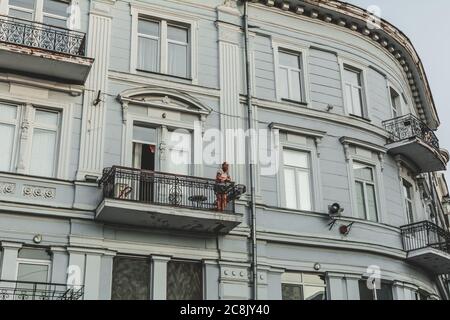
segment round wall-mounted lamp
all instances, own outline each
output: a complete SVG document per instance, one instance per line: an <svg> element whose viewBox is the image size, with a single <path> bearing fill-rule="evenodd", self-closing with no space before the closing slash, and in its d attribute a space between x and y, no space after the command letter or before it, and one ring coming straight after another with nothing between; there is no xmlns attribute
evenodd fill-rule
<svg viewBox="0 0 450 320"><path fill-rule="evenodd" d="M314 266L314 270L318 271L322 268L321 267L320 263L315 263Z"/></svg>
<svg viewBox="0 0 450 320"><path fill-rule="evenodd" d="M38 234L33 237L33 242L37 244L41 243L42 239L42 235Z"/></svg>

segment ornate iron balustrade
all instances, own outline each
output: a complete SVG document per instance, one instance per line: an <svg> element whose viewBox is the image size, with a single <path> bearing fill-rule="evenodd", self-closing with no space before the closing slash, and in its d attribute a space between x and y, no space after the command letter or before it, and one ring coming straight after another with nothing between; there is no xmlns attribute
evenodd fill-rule
<svg viewBox="0 0 450 320"><path fill-rule="evenodd" d="M20 281L0 280L0 300L82 300L84 296L84 286L70 287L64 284Z"/></svg>
<svg viewBox="0 0 450 320"><path fill-rule="evenodd" d="M405 251L412 251L421 249L426 248L433 248L450 254L450 232L429 221L424 221L401 227L401 231L403 246Z"/></svg>
<svg viewBox="0 0 450 320"><path fill-rule="evenodd" d="M438 151L440 150L439 145L439 141L434 132L423 122L412 114L410 114L403 116L399 117L389 120L383 122L383 125L386 131L390 134L390 138L393 142L397 142L405 140L416 137L420 139Z"/></svg>
<svg viewBox="0 0 450 320"><path fill-rule="evenodd" d="M202 210L217 211L217 193L226 194L228 203L227 207L224 211L230 213L235 213L235 200L239 198L246 190L245 186L232 183L228 183L224 185L218 184L215 180L196 177L157 172L137 169L114 166L115 167L103 169L103 176L99 183L103 188L103 192L104 198L154 204L158 205L179 207Z"/></svg>
<svg viewBox="0 0 450 320"><path fill-rule="evenodd" d="M42 49L55 52L79 56L85 56L85 35L84 33L63 28L44 24L12 17L0 15L0 41L2 42L9 43Z"/></svg>

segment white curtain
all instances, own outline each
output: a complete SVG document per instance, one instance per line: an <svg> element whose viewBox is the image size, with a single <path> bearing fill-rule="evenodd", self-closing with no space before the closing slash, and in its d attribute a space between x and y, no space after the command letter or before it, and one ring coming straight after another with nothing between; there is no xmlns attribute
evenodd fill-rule
<svg viewBox="0 0 450 320"><path fill-rule="evenodd" d="M158 62L159 58L158 49L158 40L144 37L140 36L138 40L138 69L154 72L159 72L159 66Z"/></svg>
<svg viewBox="0 0 450 320"><path fill-rule="evenodd" d="M56 149L57 139L57 133L53 131L38 129L34 129L33 135L32 150L30 160L30 174L35 175L51 177L54 176L55 162Z"/></svg>
<svg viewBox="0 0 450 320"><path fill-rule="evenodd" d="M13 149L14 133L15 129L13 125L0 124L0 151L1 149L0 156L0 171L9 171L11 166L12 150Z"/></svg>
<svg viewBox="0 0 450 320"><path fill-rule="evenodd" d="M167 161L167 171L170 173L188 175L191 162L191 133L174 132L170 132L169 137L169 149Z"/></svg>
<svg viewBox="0 0 450 320"><path fill-rule="evenodd" d="M188 67L187 69L188 64L187 60L188 50L188 46L182 44L168 43L168 68L169 74L181 77L188 77Z"/></svg>

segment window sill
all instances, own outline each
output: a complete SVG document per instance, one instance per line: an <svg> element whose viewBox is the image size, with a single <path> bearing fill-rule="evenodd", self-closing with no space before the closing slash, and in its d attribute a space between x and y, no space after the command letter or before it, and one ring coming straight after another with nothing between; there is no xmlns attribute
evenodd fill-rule
<svg viewBox="0 0 450 320"><path fill-rule="evenodd" d="M350 117L356 118L360 120L364 120L363 121L371 123L372 121L368 118L365 117L352 114L349 114Z"/></svg>
<svg viewBox="0 0 450 320"><path fill-rule="evenodd" d="M136 69L136 72L140 73L151 74L163 77L164 78L170 79L174 79L183 80L187 82L192 82L193 80L192 78L184 77L173 75L157 72L140 69Z"/></svg>
<svg viewBox="0 0 450 320"><path fill-rule="evenodd" d="M309 103L305 102L294 100L283 98L281 100L282 102L286 102L298 105L305 106L305 107L309 105L307 104Z"/></svg>

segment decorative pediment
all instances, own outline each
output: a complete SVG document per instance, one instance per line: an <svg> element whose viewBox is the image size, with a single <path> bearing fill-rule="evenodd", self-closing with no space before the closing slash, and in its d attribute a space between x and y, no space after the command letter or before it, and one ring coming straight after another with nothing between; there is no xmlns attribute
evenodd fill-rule
<svg viewBox="0 0 450 320"><path fill-rule="evenodd" d="M153 86L149 86L147 87L135 88L127 90L118 95L117 99L122 103L123 108L127 108L128 104L135 104L153 107L163 108L176 111L196 114L200 115L207 115L211 113L212 109L205 105L197 99L186 93L172 89Z"/></svg>

